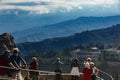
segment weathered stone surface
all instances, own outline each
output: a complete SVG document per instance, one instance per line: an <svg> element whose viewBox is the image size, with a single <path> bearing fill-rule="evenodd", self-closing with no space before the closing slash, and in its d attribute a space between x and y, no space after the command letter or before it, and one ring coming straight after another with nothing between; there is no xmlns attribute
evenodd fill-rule
<svg viewBox="0 0 120 80"><path fill-rule="evenodd" d="M14 42L14 37L8 33L4 33L0 35L0 53L1 55L4 51L4 50L8 49L12 51L13 48L17 46L16 45Z"/></svg>

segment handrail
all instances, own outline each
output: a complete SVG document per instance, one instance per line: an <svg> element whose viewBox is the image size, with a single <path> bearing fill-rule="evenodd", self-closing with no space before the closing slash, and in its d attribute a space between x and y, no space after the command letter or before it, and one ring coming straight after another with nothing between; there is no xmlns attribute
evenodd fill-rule
<svg viewBox="0 0 120 80"><path fill-rule="evenodd" d="M41 73L48 74L60 74L56 72L44 71L36 70L26 69L19 69L21 70L32 71ZM109 74L99 69L100 72L108 76L108 78L109 76L111 80L114 80L114 78ZM0 66L1 68L14 69L16 69L12 67ZM99 78L100 80L104 80L98 76L96 77Z"/></svg>
<svg viewBox="0 0 120 80"><path fill-rule="evenodd" d="M100 80L104 80L104 79L98 76L96 76L97 80L99 79Z"/></svg>
<svg viewBox="0 0 120 80"><path fill-rule="evenodd" d="M109 74L99 69L100 72L110 77L111 80L114 80L114 78Z"/></svg>
<svg viewBox="0 0 120 80"><path fill-rule="evenodd" d="M49 73L53 74L54 73L55 75L56 72L44 71L37 70L25 69L19 69L21 70L32 71L42 73ZM4 66L0 66L0 68L5 68L10 69L14 69L16 68Z"/></svg>
<svg viewBox="0 0 120 80"><path fill-rule="evenodd" d="M23 73L26 72L31 71L40 72L39 77L39 79L44 80L54 80L55 77L57 73L55 72L45 71L35 70L25 69L21 69L19 70L24 70L26 71L22 71L24 72L20 74L25 74L21 76L25 79L25 77L28 77L29 79L29 74L27 73L28 74L24 73L26 74ZM70 78L71 75L67 73L63 74L61 74L63 79L64 80L70 80L71 76ZM14 69L16 68L4 66L0 66L1 68ZM18 74L16 75L15 76L15 80L18 80L19 76L18 78ZM78 77L81 79L82 79L82 77ZM11 78L13 77L9 77ZM49 76L49 74L50 74L50 75ZM10 79L10 80L11 80L12 79Z"/></svg>

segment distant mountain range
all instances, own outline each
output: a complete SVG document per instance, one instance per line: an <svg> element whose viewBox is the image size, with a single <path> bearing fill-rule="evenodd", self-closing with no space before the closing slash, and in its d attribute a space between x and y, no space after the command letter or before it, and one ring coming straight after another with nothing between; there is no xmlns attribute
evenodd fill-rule
<svg viewBox="0 0 120 80"><path fill-rule="evenodd" d="M3 14L0 14L0 33L2 34L4 32L10 32L11 33L12 32L19 31L27 29L34 27L38 27L41 26L55 23L63 21L62 19L61 21L61 17L59 20L59 17L54 16L49 15L51 14L46 15L48 14L44 15L36 15L38 14L34 15L35 14L31 15L33 14L27 14L29 13L20 10L8 10L8 13L10 11L10 13L7 14L7 12L5 9L6 12L3 12ZM14 14L14 12L19 12L19 15ZM52 20L55 18L53 17L56 17L56 20ZM51 19L52 16L53 19Z"/></svg>
<svg viewBox="0 0 120 80"><path fill-rule="evenodd" d="M36 42L29 42L18 44L19 49L24 53L28 53L28 52L36 50L39 51L57 50L61 50L63 49L72 47L82 45L88 45L92 43L96 43L95 44L97 43L107 45L112 45L110 44L117 46L119 46L120 42L120 24L118 24L111 27L102 29L101 29L89 31L84 31L80 33L77 33L73 35L66 37L54 38L46 39L42 41Z"/></svg>
<svg viewBox="0 0 120 80"><path fill-rule="evenodd" d="M72 20L65 21L63 22L50 25L36 27L25 30L12 33L13 34L15 38L15 42L19 43L22 42L34 42L43 40L48 38L59 37L63 37L71 35L75 33L79 33L86 30L91 30L105 28L111 26L115 24L119 24L120 22L120 15L116 16L102 17L80 17L76 19Z"/></svg>

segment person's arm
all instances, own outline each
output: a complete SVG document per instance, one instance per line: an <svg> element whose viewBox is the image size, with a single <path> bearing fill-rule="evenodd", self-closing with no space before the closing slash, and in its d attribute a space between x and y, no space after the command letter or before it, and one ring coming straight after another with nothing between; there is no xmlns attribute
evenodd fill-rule
<svg viewBox="0 0 120 80"><path fill-rule="evenodd" d="M13 67L19 68L18 64L15 62L17 61L15 61L13 56L10 56L9 60L10 60L9 64L12 68Z"/></svg>
<svg viewBox="0 0 120 80"><path fill-rule="evenodd" d="M9 66L15 69L17 69L17 67L15 67L10 61Z"/></svg>
<svg viewBox="0 0 120 80"><path fill-rule="evenodd" d="M63 62L61 62L59 63L63 65Z"/></svg>
<svg viewBox="0 0 120 80"><path fill-rule="evenodd" d="M17 68L21 68L20 67L14 59L14 63Z"/></svg>
<svg viewBox="0 0 120 80"><path fill-rule="evenodd" d="M95 75L98 75L99 73L99 69L95 67Z"/></svg>
<svg viewBox="0 0 120 80"><path fill-rule="evenodd" d="M27 67L27 63L26 62L23 58L19 56L22 62L25 66L26 67Z"/></svg>
<svg viewBox="0 0 120 80"><path fill-rule="evenodd" d="M39 64L37 62L36 64L36 68L38 71L39 68Z"/></svg>
<svg viewBox="0 0 120 80"><path fill-rule="evenodd" d="M26 68L27 66L27 64L25 60L23 58L22 61L25 66Z"/></svg>

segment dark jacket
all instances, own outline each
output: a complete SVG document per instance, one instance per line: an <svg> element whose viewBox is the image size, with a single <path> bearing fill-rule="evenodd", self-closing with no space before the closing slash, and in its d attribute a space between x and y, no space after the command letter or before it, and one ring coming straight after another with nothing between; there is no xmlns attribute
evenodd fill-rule
<svg viewBox="0 0 120 80"><path fill-rule="evenodd" d="M79 65L78 61L73 61L71 64L71 68L74 67L79 67Z"/></svg>
<svg viewBox="0 0 120 80"><path fill-rule="evenodd" d="M55 64L55 72L62 72L62 64L64 64L60 61L56 61Z"/></svg>

